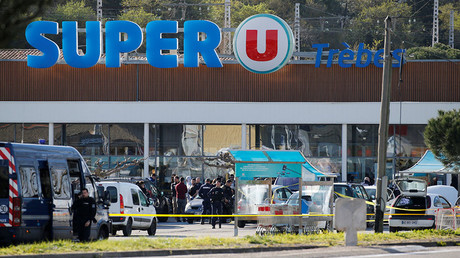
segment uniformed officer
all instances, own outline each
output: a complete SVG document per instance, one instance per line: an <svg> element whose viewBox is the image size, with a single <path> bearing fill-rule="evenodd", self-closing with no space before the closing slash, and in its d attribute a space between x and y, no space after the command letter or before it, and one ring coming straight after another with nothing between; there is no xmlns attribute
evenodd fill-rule
<svg viewBox="0 0 460 258"><path fill-rule="evenodd" d="M222 215L222 202L224 197L224 193L222 188L221 187L221 182L222 181L218 180L216 182L216 186L212 188L208 195L210 198L212 206L212 214L215 215ZM212 217L212 228L215 229L215 225L217 218L218 217ZM221 228L222 218L219 218L219 228Z"/></svg>
<svg viewBox="0 0 460 258"><path fill-rule="evenodd" d="M229 214L229 215L233 213L234 194L234 190L231 187L232 183L232 179L228 179L223 187L222 186L224 198L223 201L223 214Z"/></svg>
<svg viewBox="0 0 460 258"><path fill-rule="evenodd" d="M82 242L89 240L91 225L92 222L95 221L96 209L96 204L94 198L89 197L88 189L84 188L81 191L81 197L75 201L73 205L72 204L72 209L74 213L74 228L78 234L78 239Z"/></svg>
<svg viewBox="0 0 460 258"><path fill-rule="evenodd" d="M210 199L208 195L209 192L212 188L211 181L208 177L208 179L206 179L206 183L199 188L198 195L203 199L202 206L202 210L203 210L202 214L205 215L210 215L211 213L211 204ZM204 224L204 217L202 217L201 220L201 224Z"/></svg>

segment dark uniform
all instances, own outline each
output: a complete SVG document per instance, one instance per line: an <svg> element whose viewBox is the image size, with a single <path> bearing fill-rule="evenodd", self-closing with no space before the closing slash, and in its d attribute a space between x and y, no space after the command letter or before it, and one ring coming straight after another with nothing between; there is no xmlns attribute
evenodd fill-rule
<svg viewBox="0 0 460 258"><path fill-rule="evenodd" d="M170 186L171 192L171 200L173 208L173 214L177 214L177 207L176 186L177 185L173 178L173 181ZM175 218L177 219L175 220L180 221L180 218L178 217Z"/></svg>
<svg viewBox="0 0 460 258"><path fill-rule="evenodd" d="M222 188L217 186L212 188L208 195L210 197L212 206L212 214L215 215L222 215L222 202L224 197L224 193ZM215 224L217 219L217 217L212 217L212 227L215 228ZM219 218L219 228L221 228L221 224L222 220L223 219Z"/></svg>
<svg viewBox="0 0 460 258"><path fill-rule="evenodd" d="M211 184L207 183L200 187L198 194L203 200L202 204L203 208L203 210L202 214L205 215L210 215L211 213L211 203L208 194L212 188ZM204 219L202 216L201 220L201 224L204 224Z"/></svg>
<svg viewBox="0 0 460 258"><path fill-rule="evenodd" d="M230 187L226 185L222 186L224 198L223 203L223 214L232 214L233 212L234 194L234 190Z"/></svg>
<svg viewBox="0 0 460 258"><path fill-rule="evenodd" d="M74 230L76 230L78 234L78 239L83 242L84 241L88 241L89 239L91 226L91 222L95 221L96 209L96 204L94 198L90 197L85 198L81 197L82 198L77 199L73 205L72 204L72 209L74 213ZM85 223L89 221L90 225L87 227L85 227Z"/></svg>

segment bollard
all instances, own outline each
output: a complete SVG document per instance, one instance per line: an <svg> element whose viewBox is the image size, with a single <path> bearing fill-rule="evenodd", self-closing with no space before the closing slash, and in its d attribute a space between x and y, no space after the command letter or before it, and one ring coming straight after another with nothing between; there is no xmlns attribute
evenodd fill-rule
<svg viewBox="0 0 460 258"><path fill-rule="evenodd" d="M353 198L340 198L336 200L335 221L335 225L337 230L345 231L345 240L346 246L356 246L358 242L357 237L357 230L366 230L366 204L365 200L361 199Z"/></svg>

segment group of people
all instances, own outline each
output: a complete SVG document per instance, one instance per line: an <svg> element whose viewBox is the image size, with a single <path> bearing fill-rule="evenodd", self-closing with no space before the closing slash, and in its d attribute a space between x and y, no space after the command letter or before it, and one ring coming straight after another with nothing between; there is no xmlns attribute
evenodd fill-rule
<svg viewBox="0 0 460 258"><path fill-rule="evenodd" d="M192 178L188 188L185 182L185 178L173 175L171 186L172 200L173 210L174 214L185 214L185 207L188 200L193 200L196 196L200 196L202 200L202 215L213 215L232 214L233 209L234 195L233 180L229 179L224 182L223 178L219 177L211 181L211 179L206 179L204 184L200 183L200 177ZM218 219L220 229L223 220L222 218L212 217L211 222L213 230ZM201 224L205 224L205 218L201 217ZM179 216L175 218L179 222L181 221L181 217ZM182 221L186 221L186 217L182 217Z"/></svg>

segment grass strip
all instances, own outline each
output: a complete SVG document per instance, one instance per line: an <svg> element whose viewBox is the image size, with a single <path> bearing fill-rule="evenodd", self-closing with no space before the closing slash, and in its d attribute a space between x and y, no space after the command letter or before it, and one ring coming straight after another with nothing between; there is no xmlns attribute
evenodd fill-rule
<svg viewBox="0 0 460 258"><path fill-rule="evenodd" d="M234 238L235 237L221 238L208 237L192 238L168 238L144 237L125 239L121 241L115 240L107 240L84 243L76 243L69 240L65 240L46 242L41 242L9 246L0 248L0 256L18 255L43 254L71 253L80 252L113 252L130 251L183 249L218 248L235 248L258 247L283 246L304 245L331 246L344 245L344 233L335 233L329 232L324 233L305 235L284 234L260 236L257 235ZM400 243L406 241L424 241L442 243L445 241L460 241L460 230L423 230L419 231L412 231L383 234L379 233L375 234L363 233L358 234L358 239L359 245L375 245L391 243Z"/></svg>

